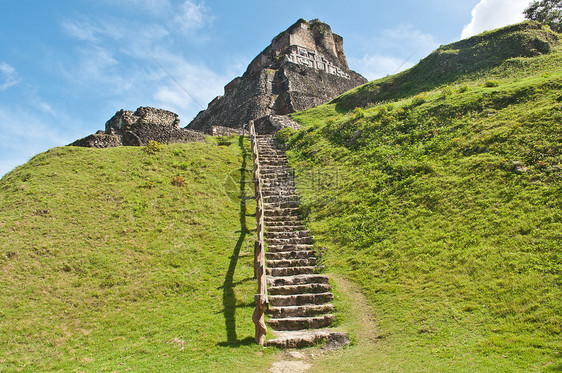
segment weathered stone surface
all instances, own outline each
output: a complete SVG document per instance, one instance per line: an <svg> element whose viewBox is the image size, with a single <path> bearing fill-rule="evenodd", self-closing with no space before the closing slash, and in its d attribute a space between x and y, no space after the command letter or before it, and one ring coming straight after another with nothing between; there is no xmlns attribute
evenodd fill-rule
<svg viewBox="0 0 562 373"><path fill-rule="evenodd" d="M289 117L285 115L268 115L255 120L255 126L257 133L274 133L280 130L280 129L288 127L296 130L300 128L300 125Z"/></svg>
<svg viewBox="0 0 562 373"><path fill-rule="evenodd" d="M200 112L187 128L211 133L213 126L239 128L247 122L271 115L282 115L305 109L325 103L350 89L367 82L365 78L349 69L343 49L343 39L332 32L330 26L317 20L309 21L302 19L273 39L272 43L251 62L243 76L236 78L225 86L225 94L214 99L205 110Z"/></svg>
<svg viewBox="0 0 562 373"><path fill-rule="evenodd" d="M212 136L226 136L237 135L241 135L243 131L240 129L236 128L232 128L220 126L213 126L211 132Z"/></svg>
<svg viewBox="0 0 562 373"><path fill-rule="evenodd" d="M274 332L277 334L277 338L266 341L266 346L275 346L281 348L300 348L314 345L326 340L326 344L329 349L334 349L349 344L350 340L346 333L342 332L338 332L328 329L319 329L321 330L299 331L290 331Z"/></svg>
<svg viewBox="0 0 562 373"><path fill-rule="evenodd" d="M135 112L131 111L123 110L118 111L110 120L106 122L105 131L99 131L95 134L76 141L69 145L87 147L106 148L118 146L142 146L147 144L151 140L163 143L178 143L196 141L201 141L205 138L202 133L189 130L184 128L180 128L180 121L177 114L170 111L148 107L140 107Z"/></svg>

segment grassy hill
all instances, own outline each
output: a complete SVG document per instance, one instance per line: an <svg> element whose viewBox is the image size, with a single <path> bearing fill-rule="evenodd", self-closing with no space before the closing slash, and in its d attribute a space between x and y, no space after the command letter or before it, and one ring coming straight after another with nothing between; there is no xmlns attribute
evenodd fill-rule
<svg viewBox="0 0 562 373"><path fill-rule="evenodd" d="M492 32L440 48L417 66L401 74L370 83L349 92L330 103L292 116L304 126L300 131L285 130L276 137L286 146L305 202L302 208L320 245L326 247L325 263L330 269L359 283L367 297L377 322L381 340L367 348L356 347L348 358L328 359L317 370L365 371L376 367L382 371L525 371L562 369L562 149L562 54L558 35L531 22ZM431 66L448 66L436 61L455 61L443 74L425 74ZM541 45L540 52L520 55L517 46Z"/></svg>
<svg viewBox="0 0 562 373"><path fill-rule="evenodd" d="M276 138L286 147L304 203L302 211L320 246L327 249L322 259L335 277L339 325L350 332L355 345L337 352L306 354L317 372L562 371L562 66L561 36L535 23L524 23L444 46L407 71L360 86L328 104L292 116L304 126L300 131L283 130ZM266 371L277 354L253 344L253 296L252 263L255 205L240 203L245 192L251 193L250 174L242 171L252 165L246 141L234 137L199 143L142 148L125 147L102 150L69 147L57 148L37 156L0 179L0 371ZM365 302L346 279L361 287Z"/></svg>
<svg viewBox="0 0 562 373"><path fill-rule="evenodd" d="M488 76L490 68L499 67L500 74L508 74L513 70L520 71L520 63L529 62L529 58L547 54L555 49L559 43L559 36L547 27L533 21L529 21L485 33L440 47L414 67L398 74L371 82L356 88L337 98L332 102L337 104L338 111L345 111L360 106L366 106L375 102L409 97L421 92L429 91L440 86L455 83L475 81Z"/></svg>
<svg viewBox="0 0 562 373"><path fill-rule="evenodd" d="M253 343L253 297L256 286L253 276L254 217L247 217L256 207L240 205L241 167L252 164L243 140L234 139L221 146L211 143L195 143L151 149L124 147L103 150L69 147L57 148L39 155L7 175L0 182L0 371L36 371L51 370L74 371L220 371L226 365L237 371L267 367L272 357ZM230 187L225 194L225 180Z"/></svg>

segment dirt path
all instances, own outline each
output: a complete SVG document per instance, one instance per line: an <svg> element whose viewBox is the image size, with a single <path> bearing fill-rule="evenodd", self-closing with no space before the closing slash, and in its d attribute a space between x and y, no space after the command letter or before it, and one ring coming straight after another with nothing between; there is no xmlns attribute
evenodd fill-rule
<svg viewBox="0 0 562 373"><path fill-rule="evenodd" d="M272 373L298 373L314 371L316 364L323 365L333 359L345 359L345 355L360 346L364 348L370 346L374 346L380 337L378 333L372 312L367 300L358 287L347 279L339 276L329 275L335 281L338 292L343 299L343 303L348 307L346 318L340 327L355 337L358 345L350 347L351 350L342 349L336 350L328 350L320 348L310 348L299 350L288 350L280 353L277 362L273 363L269 370Z"/></svg>
<svg viewBox="0 0 562 373"><path fill-rule="evenodd" d="M306 359L305 355L299 352L292 351L294 352L288 352L283 355L285 355L284 359L274 363L273 364L269 371L273 373L302 373L307 371L311 368L311 364L302 360Z"/></svg>

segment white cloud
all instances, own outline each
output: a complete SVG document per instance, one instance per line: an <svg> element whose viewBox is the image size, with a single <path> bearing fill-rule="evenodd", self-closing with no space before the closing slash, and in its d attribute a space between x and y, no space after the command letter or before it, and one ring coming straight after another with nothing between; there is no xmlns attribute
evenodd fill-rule
<svg viewBox="0 0 562 373"><path fill-rule="evenodd" d="M113 20L101 20L97 21L85 19L73 19L62 22L62 27L65 33L71 37L78 40L90 42L96 45L107 45L112 42L119 42L122 50L137 51L140 49L146 49L157 43L171 33L162 25L155 23L148 23L126 20L119 22Z"/></svg>
<svg viewBox="0 0 562 373"><path fill-rule="evenodd" d="M363 41L363 45L367 45L371 48L360 58L349 58L349 62L352 68L360 73L369 80L373 80L384 76L393 74L413 66L415 61L424 57L436 48L439 44L431 34L425 33L409 25L400 25L393 29L386 29L381 35L371 39Z"/></svg>
<svg viewBox="0 0 562 373"><path fill-rule="evenodd" d="M472 9L472 18L470 23L464 26L462 31L461 38L467 38L487 30L491 30L512 24L522 22L524 19L523 11L529 4L531 0L482 0Z"/></svg>
<svg viewBox="0 0 562 373"><path fill-rule="evenodd" d="M44 102L42 101L37 104L38 108L45 113L49 114L52 116L57 116L57 114L55 110L53 109L51 105L46 102Z"/></svg>
<svg viewBox="0 0 562 373"><path fill-rule="evenodd" d="M139 11L147 13L153 16L160 16L168 14L172 8L172 3L168 0L121 0L117 1L113 0L99 0L105 3L110 6L115 7L126 10L129 14L133 11Z"/></svg>
<svg viewBox="0 0 562 373"><path fill-rule="evenodd" d="M391 75L398 72L409 68L413 66L413 62L407 62L403 59L388 55L381 55L375 54L373 55L366 55L360 59L354 59L353 62L354 69L359 72L370 81L383 77L387 75Z"/></svg>
<svg viewBox="0 0 562 373"><path fill-rule="evenodd" d="M96 33L99 33L100 30L95 26L85 21L67 20L62 23L63 30L70 36L78 40L94 42L97 41Z"/></svg>
<svg viewBox="0 0 562 373"><path fill-rule="evenodd" d="M77 50L75 59L68 63L62 67L62 72L65 77L75 85L80 85L92 88L92 85L102 85L110 88L121 87L127 83L121 76L127 74L119 70L119 62L110 50L100 46L90 44Z"/></svg>
<svg viewBox="0 0 562 373"><path fill-rule="evenodd" d="M4 62L0 62L0 91L4 91L13 86L17 85L21 81L14 67Z"/></svg>
<svg viewBox="0 0 562 373"><path fill-rule="evenodd" d="M211 23L214 17L210 13L209 9L202 3L197 3L187 0L178 8L178 13L174 19L175 23L185 32L201 29Z"/></svg>
<svg viewBox="0 0 562 373"><path fill-rule="evenodd" d="M216 96L223 93L223 87L234 76L228 72L219 74L211 70L204 65L200 64L193 64L180 57L175 56L168 54L162 54L154 58L167 70L165 71L158 67L157 80L152 83L156 86L154 91L153 98L159 106L174 111L180 115L184 125L186 125L196 113L205 108L207 103L211 101ZM168 74L168 73L174 78L172 79Z"/></svg>
<svg viewBox="0 0 562 373"><path fill-rule="evenodd" d="M383 43L394 48L397 47L401 47L409 51L413 52L417 50L420 51L432 51L438 44L432 35L416 29L410 25L401 25L397 27L398 28L385 30L383 33L384 42Z"/></svg>
<svg viewBox="0 0 562 373"><path fill-rule="evenodd" d="M214 18L209 9L202 0L184 0L173 4L166 0L124 0L119 6L137 6L141 12L149 12L149 18L118 18L113 17L97 18L90 16L76 17L61 24L63 32L84 43L74 50L71 61L61 66L64 76L82 89L103 91L105 96L114 100L119 100L119 105L131 105L126 109L135 109L134 105L156 106L175 111L187 122L212 99L223 91L223 87L234 75L230 75L233 66L229 66L225 73L216 73L199 61L195 62L187 60L176 45L185 43L185 37L198 44L203 40L207 40L206 31ZM153 8L158 8L160 13L152 13Z"/></svg>

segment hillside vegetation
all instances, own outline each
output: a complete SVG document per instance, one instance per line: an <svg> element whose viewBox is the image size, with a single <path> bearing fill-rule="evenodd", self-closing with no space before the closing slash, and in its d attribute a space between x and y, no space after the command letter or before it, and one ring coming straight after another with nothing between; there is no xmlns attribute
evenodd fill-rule
<svg viewBox="0 0 562 373"><path fill-rule="evenodd" d="M551 52L559 43L559 35L537 22L530 21L477 35L473 37L440 47L414 67L398 74L371 82L356 88L333 100L338 111L346 111L353 108L387 100L392 100L404 98L448 84L464 81L468 82L481 79L487 75L490 68L501 66L500 71L507 73L514 69L519 70L517 64L528 59L519 59L515 57L532 57ZM505 63L513 58L512 63Z"/></svg>
<svg viewBox="0 0 562 373"><path fill-rule="evenodd" d="M329 269L354 280L363 288L379 326L380 339L368 351L357 345L346 355L326 360L317 370L366 371L376 367L382 371L524 371L562 369L562 137L562 55L557 34L530 22L478 36L439 49L417 66L401 74L376 81L349 92L331 103L292 116L304 126L300 131L284 130L276 137L286 147L304 200L303 211L320 246L326 247L325 263ZM537 53L519 53L531 46Z"/></svg>
<svg viewBox="0 0 562 373"><path fill-rule="evenodd" d="M287 149L303 202L302 211L320 247L327 248L322 260L334 275L338 328L350 331L354 346L334 352L305 352L317 372L562 371L562 71L560 35L531 21L442 47L408 71L360 86L328 104L292 116L303 125L301 131L283 130L276 138ZM252 265L255 202L242 203L251 192L248 141L235 137L181 145L95 149L63 147L40 154L0 179L0 371L266 371L275 357L275 350L254 345L252 317L255 287ZM347 279L361 287L365 300Z"/></svg>
<svg viewBox="0 0 562 373"><path fill-rule="evenodd" d="M254 218L245 216L254 210L240 204L240 192L246 183L239 169L252 159L246 152L246 142L237 138L220 143L196 143L149 148L123 147L103 150L71 147L57 148L38 155L0 180L0 353L0 371L13 371L221 371L225 365L236 371L247 369L257 371L269 364L271 357L253 343L253 298L255 286L252 263Z"/></svg>

